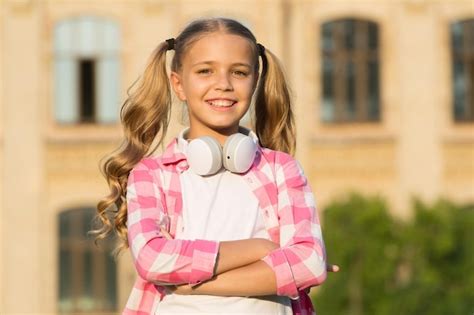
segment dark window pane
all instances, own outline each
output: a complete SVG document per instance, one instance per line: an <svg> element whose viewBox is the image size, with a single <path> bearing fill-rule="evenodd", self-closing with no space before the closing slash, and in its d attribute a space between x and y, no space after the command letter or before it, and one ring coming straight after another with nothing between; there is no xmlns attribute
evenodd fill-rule
<svg viewBox="0 0 474 315"><path fill-rule="evenodd" d="M356 24L355 20L349 19L351 20L346 20L344 24L345 28L343 29L345 30L344 34L345 44L345 48L350 51L351 50L355 49L356 35Z"/></svg>
<svg viewBox="0 0 474 315"><path fill-rule="evenodd" d="M467 105L467 109L469 113L467 119L471 121L474 121L474 56L472 57L470 61L468 68L469 75L468 76L468 82L466 92L469 101Z"/></svg>
<svg viewBox="0 0 474 315"><path fill-rule="evenodd" d="M93 282L92 283L93 276L93 270L92 265L93 263L92 258L92 254L90 249L86 249L83 256L84 262L84 288L83 295L85 299L92 299L93 295L93 288L92 290Z"/></svg>
<svg viewBox="0 0 474 315"><path fill-rule="evenodd" d="M324 23L322 27L322 47L324 51L330 51L334 50L335 47L333 29L333 23Z"/></svg>
<svg viewBox="0 0 474 315"><path fill-rule="evenodd" d="M95 61L91 59L85 59L79 61L80 89L80 105L81 107L80 112L81 122L93 122L95 115Z"/></svg>
<svg viewBox="0 0 474 315"><path fill-rule="evenodd" d="M347 90L347 118L352 121L355 117L356 112L355 91L355 67L353 62L349 61L346 66L346 70Z"/></svg>
<svg viewBox="0 0 474 315"><path fill-rule="evenodd" d="M454 23L452 24L451 25L451 37L452 49L455 51L461 51L462 49L463 44L462 35L462 24L460 23Z"/></svg>
<svg viewBox="0 0 474 315"><path fill-rule="evenodd" d="M372 49L377 49L378 47L378 28L376 24L372 22L370 22L368 26L368 36L369 48Z"/></svg>
<svg viewBox="0 0 474 315"><path fill-rule="evenodd" d="M117 286L116 281L117 277L116 276L116 264L114 259L112 255L111 254L106 252L105 254L106 262L106 273L107 277L106 279L107 293L107 309L115 309L115 308L117 304L117 297L116 290Z"/></svg>
<svg viewBox="0 0 474 315"><path fill-rule="evenodd" d="M71 251L64 249L60 249L60 253L59 257L60 261L59 264L60 268L59 273L59 308L61 312L65 312L69 311L73 309L73 301L71 281L71 261Z"/></svg>
<svg viewBox="0 0 474 315"><path fill-rule="evenodd" d="M59 228L60 232L59 233L60 238L65 238L69 236L70 235L69 222L66 213L61 213L59 216Z"/></svg>
<svg viewBox="0 0 474 315"><path fill-rule="evenodd" d="M95 208L80 208L61 213L58 220L63 226L71 226L69 238L61 237L61 228L59 228L60 239L59 250L59 304L58 308L61 313L75 313L82 312L95 313L106 310L114 312L117 306L116 287L116 267L114 261L106 258L114 244L110 239L103 241L100 248L95 247L92 238L86 238L86 234L91 226L91 221L95 212Z"/></svg>
<svg viewBox="0 0 474 315"><path fill-rule="evenodd" d="M369 120L378 120L379 118L379 69L377 61L370 61L368 64L369 69L368 74L369 75L368 82L368 111Z"/></svg>
<svg viewBox="0 0 474 315"><path fill-rule="evenodd" d="M465 22L466 38L467 36L466 42L468 43L467 45L471 54L474 52L474 19Z"/></svg>
<svg viewBox="0 0 474 315"><path fill-rule="evenodd" d="M334 89L333 85L334 79L333 77L334 73L334 65L333 61L328 58L324 58L323 69L323 93L322 116L323 121L330 121L334 119Z"/></svg>
<svg viewBox="0 0 474 315"><path fill-rule="evenodd" d="M456 22L451 24L452 66L453 116L456 121L474 121L474 34L474 19Z"/></svg>
<svg viewBox="0 0 474 315"><path fill-rule="evenodd" d="M462 119L464 115L465 110L466 94L465 96L467 86L466 77L464 73L464 67L463 63L459 61L454 61L454 74L453 78L454 96L454 114L456 119Z"/></svg>
<svg viewBox="0 0 474 315"><path fill-rule="evenodd" d="M324 81L323 90L323 94L325 98L328 97L332 97L333 93L333 79L334 69L333 62L330 58L326 58L324 59L323 70L323 83Z"/></svg>
<svg viewBox="0 0 474 315"><path fill-rule="evenodd" d="M93 228L92 223L94 216L94 212L88 211L86 212L84 212L82 220L82 232L81 234L83 235L84 239L92 239L89 235L89 233L92 229Z"/></svg>
<svg viewBox="0 0 474 315"><path fill-rule="evenodd" d="M328 22L323 25L321 30L322 61L322 110L321 117L323 121L339 122L348 121L377 121L379 117L380 95L379 81L378 38L378 27L376 23L351 18ZM328 50L330 46L332 50Z"/></svg>
<svg viewBox="0 0 474 315"><path fill-rule="evenodd" d="M85 239L83 234L82 231L82 226L83 222L82 218L83 214L82 215L81 211L76 210L72 210L67 212L69 223L69 232L70 236L74 238L77 242L77 240L81 240L81 241Z"/></svg>

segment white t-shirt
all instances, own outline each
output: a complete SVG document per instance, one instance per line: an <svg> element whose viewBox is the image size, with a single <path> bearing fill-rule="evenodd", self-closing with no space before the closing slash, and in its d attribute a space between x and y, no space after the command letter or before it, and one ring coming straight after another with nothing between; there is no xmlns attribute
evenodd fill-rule
<svg viewBox="0 0 474 315"><path fill-rule="evenodd" d="M183 225L177 227L176 238L193 240L200 239L226 241L253 238L270 238L266 230L262 214L260 210L258 201L248 185L241 176L222 169L216 174L208 176L199 176L189 169L182 173L180 177L183 200ZM231 314L292 314L290 298L275 295L262 297L227 297L207 295L187 295L169 294L159 303L155 314ZM184 154L188 142L182 138L183 131L178 139L178 147Z"/></svg>

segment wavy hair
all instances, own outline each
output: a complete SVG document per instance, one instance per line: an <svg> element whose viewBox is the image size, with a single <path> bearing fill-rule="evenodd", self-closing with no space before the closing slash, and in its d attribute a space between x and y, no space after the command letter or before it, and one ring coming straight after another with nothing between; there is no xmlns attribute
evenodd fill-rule
<svg viewBox="0 0 474 315"><path fill-rule="evenodd" d="M110 193L97 203L97 217L101 226L92 232L96 237L96 241L103 239L115 230L120 241L115 254L128 247L127 228L127 211L126 194L128 174L139 161L154 152L163 142L169 124L172 100L170 84L166 68L166 52L170 49L168 41L163 41L154 51L141 77L127 91L128 96L121 109L121 120L124 131L124 139L121 146L107 158L101 166L101 170L108 183ZM281 65L275 55L258 43L250 30L235 20L224 18L209 18L195 21L189 24L174 41L174 55L171 62L171 70L177 72L181 69L183 57L191 45L201 37L217 31L241 36L249 40L255 55L255 71L260 70L259 55L262 59L262 71L255 93L255 116L252 120L255 124L255 130L261 145L268 148L293 154L296 146L294 121L289 91Z"/></svg>

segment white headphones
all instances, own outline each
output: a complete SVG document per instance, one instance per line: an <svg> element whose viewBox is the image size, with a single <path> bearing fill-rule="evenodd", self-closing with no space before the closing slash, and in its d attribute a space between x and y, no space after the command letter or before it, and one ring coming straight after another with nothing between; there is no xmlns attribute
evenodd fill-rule
<svg viewBox="0 0 474 315"><path fill-rule="evenodd" d="M223 167L233 173L243 173L249 170L252 165L256 155L257 150L256 137L247 136L241 133L236 133L227 138L223 148L217 140L209 136L205 136L194 139L186 146L185 152L189 165L193 172L202 176L215 174ZM179 137L184 140L184 133L188 130L184 130ZM245 132L247 130L240 128ZM252 132L248 131L249 135Z"/></svg>

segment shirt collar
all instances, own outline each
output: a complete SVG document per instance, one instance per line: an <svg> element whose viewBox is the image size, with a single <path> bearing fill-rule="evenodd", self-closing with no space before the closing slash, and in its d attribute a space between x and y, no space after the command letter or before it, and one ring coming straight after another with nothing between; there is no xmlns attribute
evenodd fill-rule
<svg viewBox="0 0 474 315"><path fill-rule="evenodd" d="M176 164L181 161L186 160L186 158L185 154L180 151L178 147L178 139L174 138L167 147L164 152L162 156L162 161L164 165Z"/></svg>

